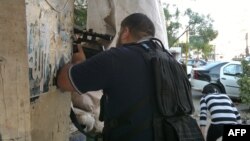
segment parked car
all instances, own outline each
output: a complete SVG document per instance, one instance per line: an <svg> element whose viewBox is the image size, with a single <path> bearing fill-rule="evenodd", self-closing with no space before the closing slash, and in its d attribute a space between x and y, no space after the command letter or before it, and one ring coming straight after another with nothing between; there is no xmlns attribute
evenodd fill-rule
<svg viewBox="0 0 250 141"><path fill-rule="evenodd" d="M237 82L239 80L239 76L241 75L243 71L242 70L241 62L237 61L233 61L223 66L220 71L220 81L223 86L221 87L219 87L221 91L221 92L225 93L231 97L239 97L240 89L239 91L239 86Z"/></svg>
<svg viewBox="0 0 250 141"><path fill-rule="evenodd" d="M197 63L196 61L195 63L196 59L188 59L187 62L187 66L186 66L188 78L191 78L191 74L192 68L198 67L201 66L205 66L207 64L206 61L199 59ZM181 58L179 61L180 63L185 64L185 58Z"/></svg>
<svg viewBox="0 0 250 141"><path fill-rule="evenodd" d="M220 76L220 68L224 65L228 63L229 62L214 62L210 63L205 66L197 68L193 68L191 74L191 84L193 89L195 90L202 91L204 87L205 86L211 83L214 83L219 80Z"/></svg>
<svg viewBox="0 0 250 141"><path fill-rule="evenodd" d="M188 77L189 80L191 76L191 74L192 67L191 66L187 66L183 60L182 58L178 60L177 60L182 66L185 70L186 68L186 73Z"/></svg>
<svg viewBox="0 0 250 141"><path fill-rule="evenodd" d="M225 93L231 97L236 98L240 97L239 96L240 91L239 90L239 86L237 83L237 82L239 79L240 74L242 74L242 69L241 62L237 61L233 61L229 62L223 62L214 64L215 66L210 68L210 69L199 70L194 69L193 74L191 78L191 83L194 89L199 90L203 90L203 89L206 85L210 85L219 93Z"/></svg>

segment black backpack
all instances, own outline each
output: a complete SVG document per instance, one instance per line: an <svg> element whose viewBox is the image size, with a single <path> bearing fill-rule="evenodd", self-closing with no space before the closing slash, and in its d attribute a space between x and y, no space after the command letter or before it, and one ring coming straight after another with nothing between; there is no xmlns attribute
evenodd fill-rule
<svg viewBox="0 0 250 141"><path fill-rule="evenodd" d="M154 135L155 141L205 141L202 134L195 119L193 119L190 115L194 112L194 108L192 100L191 90L191 86L186 73L181 64L177 62L173 55L166 50L160 40L155 38L152 38L148 41L141 42L139 48L137 48L142 54L146 62L150 62L152 70L152 74L155 80L155 97L156 108L155 115L153 121Z"/></svg>

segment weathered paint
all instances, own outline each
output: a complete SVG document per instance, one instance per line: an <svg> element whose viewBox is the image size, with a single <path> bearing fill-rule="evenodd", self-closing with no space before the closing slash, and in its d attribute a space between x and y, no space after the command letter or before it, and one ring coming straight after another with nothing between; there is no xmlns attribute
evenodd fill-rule
<svg viewBox="0 0 250 141"><path fill-rule="evenodd" d="M53 80L59 67L59 60L63 57L65 61L69 60L70 56L71 48L71 37L73 21L72 22L73 15L72 6L73 0L52 0L42 1L26 0L27 27L28 39L28 55L29 69L30 91L31 97L40 96L38 95L43 94L49 91L50 87L54 86L55 84ZM63 52L64 54L59 53Z"/></svg>
<svg viewBox="0 0 250 141"><path fill-rule="evenodd" d="M70 111L70 93L62 93L56 89L54 81L59 66L70 60L72 47L70 38L73 30L73 4L74 0L26 0L27 37L27 43L29 71L30 97L39 97L31 103L31 136L33 141L68 141L70 133L69 130L70 121L69 117Z"/></svg>

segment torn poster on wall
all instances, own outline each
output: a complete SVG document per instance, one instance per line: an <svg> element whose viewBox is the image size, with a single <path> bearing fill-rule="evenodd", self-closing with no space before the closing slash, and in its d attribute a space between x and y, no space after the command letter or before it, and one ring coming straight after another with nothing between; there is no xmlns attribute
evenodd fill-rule
<svg viewBox="0 0 250 141"><path fill-rule="evenodd" d="M48 92L49 88L49 81L51 69L49 62L48 63L49 57L49 51L48 53L49 45L49 39L48 39L50 36L48 30L48 26L44 24L42 24L40 28L37 24L32 24L30 25L29 44L29 71L30 89L31 97L35 96L41 93ZM37 37L36 35L41 35Z"/></svg>
<svg viewBox="0 0 250 141"><path fill-rule="evenodd" d="M71 11L70 6L66 6L63 12L59 13L48 8L44 7L45 3L39 4L30 2L26 5L28 10L34 12L27 15L28 52L29 73L29 77L30 93L31 98L39 96L41 94L47 93L55 84L55 79L58 68L65 62L70 59L71 53L71 35L73 24L72 17L73 15ZM43 7L38 7L42 5L43 4Z"/></svg>

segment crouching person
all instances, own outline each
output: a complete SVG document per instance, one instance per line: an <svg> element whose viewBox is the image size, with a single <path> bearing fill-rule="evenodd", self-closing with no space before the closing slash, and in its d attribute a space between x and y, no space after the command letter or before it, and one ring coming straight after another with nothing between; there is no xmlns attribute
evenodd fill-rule
<svg viewBox="0 0 250 141"><path fill-rule="evenodd" d="M234 105L231 99L225 94L217 93L213 86L209 85L205 86L202 92L205 95L201 98L200 103L200 127L204 136L205 136L206 132L205 133L206 129L208 113L210 113L211 117L211 123L208 129L206 140L207 141L215 141L222 136L223 136L223 128L225 124L233 124L231 125L241 124L241 118L239 113L237 109Z"/></svg>

